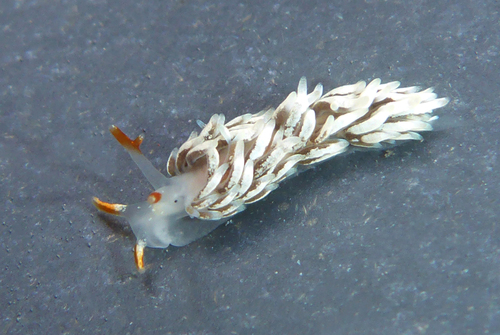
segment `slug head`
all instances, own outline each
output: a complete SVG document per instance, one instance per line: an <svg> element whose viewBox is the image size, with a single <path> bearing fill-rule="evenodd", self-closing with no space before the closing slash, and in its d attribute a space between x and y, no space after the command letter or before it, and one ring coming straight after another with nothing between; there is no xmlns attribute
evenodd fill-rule
<svg viewBox="0 0 500 335"><path fill-rule="evenodd" d="M128 152L145 176L155 189L148 197L146 201L129 205L106 203L94 197L93 204L101 211L126 218L130 225L137 239L135 250L135 261L140 272L144 270L143 254L145 247L166 248L171 244L175 246L183 246L206 235L222 223L226 222L228 218L214 221L201 220L190 216L186 211L192 200L201 189L206 178L202 175L189 173L170 178L166 177L153 167L150 161L145 158L139 148L143 138L139 136L133 141L124 134L119 128L112 126L109 130Z"/></svg>
<svg viewBox="0 0 500 335"><path fill-rule="evenodd" d="M150 194L147 201L129 205L115 204L106 203L94 197L93 202L96 207L101 211L126 218L130 225L137 239L137 244L135 248L135 260L138 270L142 272L144 270L143 253L144 247L161 248L166 248L170 245L179 246L184 246L208 234L218 226L227 221L228 218L214 221L201 220L196 218L189 217L183 205L183 198L177 194L171 187L164 187Z"/></svg>
<svg viewBox="0 0 500 335"><path fill-rule="evenodd" d="M165 248L170 245L179 246L183 246L193 241L206 235L219 225L227 220L208 221L190 217L187 213L185 208L190 204L189 197L183 192L183 188L175 185L175 184L163 187L151 193L148 197L146 202L130 205L121 214L126 218L138 240L143 242L144 246L156 248Z"/></svg>

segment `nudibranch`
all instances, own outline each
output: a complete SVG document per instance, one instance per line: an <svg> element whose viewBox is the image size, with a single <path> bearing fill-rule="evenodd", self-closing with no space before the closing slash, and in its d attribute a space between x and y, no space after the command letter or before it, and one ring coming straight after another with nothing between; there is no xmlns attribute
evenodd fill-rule
<svg viewBox="0 0 500 335"><path fill-rule="evenodd" d="M199 134L194 130L185 143L172 150L166 166L169 178L160 173L141 152L142 134L133 141L116 126L110 128L111 133L128 152L154 189L146 201L131 205L113 204L94 198L93 203L101 211L126 218L136 236L135 259L139 272L144 270L144 247L166 248L170 245L183 246L204 236L236 214L244 210L245 206L261 199L277 188L279 183L295 173L299 166L315 164L345 152L349 147L382 148L407 140L423 140L419 132L432 130L432 124L439 117L432 114L433 110L445 106L448 102L448 98L438 98L431 88L421 91L417 87L399 88L400 82L381 83L381 79L376 79L367 84L363 81L350 85L339 87L323 95L323 87L320 83L308 95L306 78L302 77L299 82L297 92L292 92L277 108L239 116L226 123L223 114L214 114L206 125L198 121L202 129Z"/></svg>

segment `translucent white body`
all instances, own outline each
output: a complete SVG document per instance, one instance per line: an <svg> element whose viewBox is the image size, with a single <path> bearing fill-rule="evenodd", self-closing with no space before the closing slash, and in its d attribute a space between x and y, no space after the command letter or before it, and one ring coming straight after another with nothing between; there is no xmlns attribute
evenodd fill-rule
<svg viewBox="0 0 500 335"><path fill-rule="evenodd" d="M186 211L186 209L203 186L200 182L204 177L188 174L165 179L167 184L154 191L162 196L157 203L151 203L147 201L135 204L128 205L122 215L127 219L137 239L143 243L148 247L159 248L165 248L170 245L179 246L183 246L197 239L206 235L218 226L228 220L228 218L217 220L202 220L190 217Z"/></svg>
<svg viewBox="0 0 500 335"><path fill-rule="evenodd" d="M202 163L198 168L184 174L168 178L159 172L133 143L130 139L120 137L125 136L118 128L112 127L111 131L129 153L144 175L155 189L145 202L125 206L118 214L127 219L139 243L144 246L156 248L165 248L170 245L183 246L201 237L206 235L222 223L226 222L228 218L208 221L198 219L188 214L186 210L207 182L208 174ZM140 143L143 137L138 137Z"/></svg>

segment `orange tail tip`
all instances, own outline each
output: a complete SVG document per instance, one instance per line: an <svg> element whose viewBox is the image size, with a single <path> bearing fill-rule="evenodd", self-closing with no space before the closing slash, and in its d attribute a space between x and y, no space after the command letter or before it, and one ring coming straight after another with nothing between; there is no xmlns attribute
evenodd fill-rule
<svg viewBox="0 0 500 335"><path fill-rule="evenodd" d="M135 140L131 140L125 133L116 126L114 125L113 124L110 128L110 132L123 147L128 150L136 151L140 153L141 153L140 146L142 144L144 137L143 135L139 135Z"/></svg>
<svg viewBox="0 0 500 335"><path fill-rule="evenodd" d="M122 204L113 204L104 202L98 199L97 197L93 197L92 201L95 207L99 210L106 213L119 216L125 211L127 206Z"/></svg>
<svg viewBox="0 0 500 335"><path fill-rule="evenodd" d="M145 271L144 262L144 250L145 246L142 243L138 242L135 247L134 249L134 253L136 266L139 272L142 273Z"/></svg>

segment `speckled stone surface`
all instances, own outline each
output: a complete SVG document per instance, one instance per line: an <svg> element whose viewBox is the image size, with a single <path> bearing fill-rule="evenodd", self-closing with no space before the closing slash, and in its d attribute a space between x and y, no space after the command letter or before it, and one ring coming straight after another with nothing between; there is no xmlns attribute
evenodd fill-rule
<svg viewBox="0 0 500 335"><path fill-rule="evenodd" d="M0 222L0 334L500 334L500 255L498 158L500 110L500 15L497 1L355 1L126 1L8 1L0 3ZM278 105L295 86L303 74L312 85L322 81L326 89L379 77L384 81L399 80L405 85L434 86L439 95L451 98L449 105L441 110L443 130L425 136L425 141L406 144L388 151L360 152L333 159L297 176L208 236L183 248L147 249L147 273L136 273L132 250L135 239L126 222L97 213L90 201L93 194L110 201L131 203L144 200L151 189L131 160L106 129L114 123L131 136L146 133L143 151L163 173L170 150L182 143L200 120L207 121L213 113L224 113L228 118Z"/></svg>

